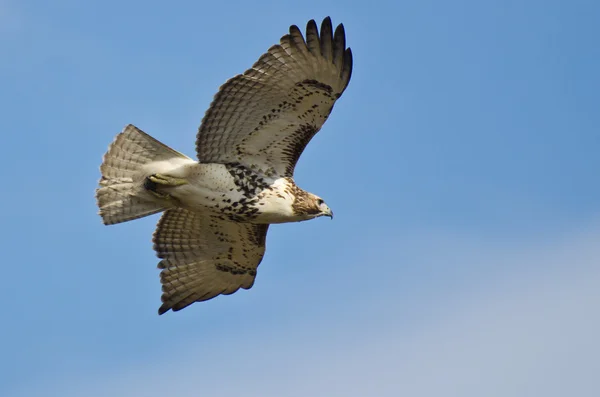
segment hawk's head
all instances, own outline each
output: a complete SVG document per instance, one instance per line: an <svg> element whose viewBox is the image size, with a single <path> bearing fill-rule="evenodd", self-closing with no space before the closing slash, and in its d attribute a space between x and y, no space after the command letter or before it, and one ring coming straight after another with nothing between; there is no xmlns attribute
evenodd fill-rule
<svg viewBox="0 0 600 397"><path fill-rule="evenodd" d="M323 199L311 193L304 191L297 191L292 206L295 214L307 220L322 216L328 216L333 219L333 213Z"/></svg>

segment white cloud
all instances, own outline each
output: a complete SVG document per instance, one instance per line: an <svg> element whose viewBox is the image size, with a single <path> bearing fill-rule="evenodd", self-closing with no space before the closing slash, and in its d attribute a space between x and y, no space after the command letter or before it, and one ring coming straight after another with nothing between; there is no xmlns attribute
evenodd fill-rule
<svg viewBox="0 0 600 397"><path fill-rule="evenodd" d="M267 343L257 343L258 337L240 330L239 339L215 343L214 347L188 347L193 341L177 341L162 337L160 343L171 344L174 348L162 357L147 357L134 364L116 364L100 373L61 379L50 385L36 385L20 395L103 396L298 396L352 396L501 397L535 396L554 397L600 395L600 252L600 228L544 244L507 251L510 245L493 244L477 241L476 246L463 239L445 239L439 250L432 250L429 261L443 261L446 257L460 253L461 258L472 261L473 269L491 263L511 270L496 280L483 277L474 285L461 291L447 291L419 308L418 320L398 318L395 312L397 296L385 295L365 303L371 314L351 316L333 329L308 323L304 329L286 329L284 325L266 337Z"/></svg>

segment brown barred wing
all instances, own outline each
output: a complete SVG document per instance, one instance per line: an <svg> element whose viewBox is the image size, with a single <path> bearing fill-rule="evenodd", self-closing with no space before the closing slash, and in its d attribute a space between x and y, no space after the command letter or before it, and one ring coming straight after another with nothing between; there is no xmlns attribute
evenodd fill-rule
<svg viewBox="0 0 600 397"><path fill-rule="evenodd" d="M328 16L322 23L320 33L313 19L306 26L306 41L297 26L290 26L290 33L282 37L279 45L274 45L247 71L227 81L220 89L203 119L197 136L196 147L199 160L206 163L240 163L268 176L292 176L297 162L305 147L326 121L337 99L342 95L350 80L352 69L352 52L346 45L344 26L340 24L333 32L331 21Z"/></svg>
<svg viewBox="0 0 600 397"><path fill-rule="evenodd" d="M257 270L265 251L265 243L268 225L260 225L234 222L219 215L208 215L177 208L167 210L160 219L153 237L154 248L161 261L157 266L162 270L160 276L162 287L162 305L159 309L159 315L169 310L178 311L195 302L209 300L218 295L232 294L241 288L248 289L253 285Z"/></svg>

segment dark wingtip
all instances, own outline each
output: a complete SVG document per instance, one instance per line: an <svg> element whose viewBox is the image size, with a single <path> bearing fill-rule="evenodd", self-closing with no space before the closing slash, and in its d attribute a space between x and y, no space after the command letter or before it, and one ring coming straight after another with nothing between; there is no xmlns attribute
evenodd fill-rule
<svg viewBox="0 0 600 397"><path fill-rule="evenodd" d="M171 309L170 307L163 304L163 306L162 304L158 310L158 315L162 315Z"/></svg>
<svg viewBox="0 0 600 397"><path fill-rule="evenodd" d="M339 24L336 28L333 37L333 62L339 67L343 67L344 57L346 46L345 32L343 24Z"/></svg>
<svg viewBox="0 0 600 397"><path fill-rule="evenodd" d="M320 40L321 54L326 60L331 61L333 60L333 29L331 19L330 17L326 17L322 22L321 26L320 35Z"/></svg>
<svg viewBox="0 0 600 397"><path fill-rule="evenodd" d="M344 90L348 85L351 79L352 74L353 70L353 57L352 53L351 48L347 48L344 55L344 72L348 74L347 78L346 87L345 85Z"/></svg>
<svg viewBox="0 0 600 397"><path fill-rule="evenodd" d="M334 37L340 36L344 38L345 40L345 29L343 23L340 23L336 28L334 33Z"/></svg>
<svg viewBox="0 0 600 397"><path fill-rule="evenodd" d="M292 35L296 33L300 33L301 36L302 34L302 32L297 25L291 25L289 29L289 34L293 34Z"/></svg>

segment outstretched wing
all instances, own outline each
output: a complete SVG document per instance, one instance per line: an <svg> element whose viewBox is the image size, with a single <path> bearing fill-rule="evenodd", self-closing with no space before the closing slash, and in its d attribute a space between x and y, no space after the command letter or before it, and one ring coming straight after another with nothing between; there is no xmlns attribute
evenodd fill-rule
<svg viewBox="0 0 600 397"><path fill-rule="evenodd" d="M306 42L297 26L290 26L290 33L282 37L279 45L274 45L247 71L228 80L220 89L203 119L197 136L196 147L199 160L205 163L213 162L218 163L238 162L270 176L292 176L296 163L307 144L323 125L330 113L336 100L342 95L350 80L352 69L352 54L350 48L346 48L344 27L340 24L333 33L331 21L328 17L322 22L320 36L314 19L308 22L306 30Z"/></svg>
<svg viewBox="0 0 600 397"><path fill-rule="evenodd" d="M233 222L219 215L202 214L179 208L167 210L161 217L153 237L154 249L162 260L157 266L162 270L160 276L162 287L162 305L159 309L159 315L171 309L176 312L195 302L208 300L220 294L229 295L241 288L248 289L252 287L255 279L257 268L264 255L266 236L268 225L261 225Z"/></svg>

